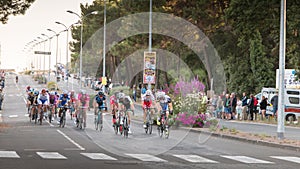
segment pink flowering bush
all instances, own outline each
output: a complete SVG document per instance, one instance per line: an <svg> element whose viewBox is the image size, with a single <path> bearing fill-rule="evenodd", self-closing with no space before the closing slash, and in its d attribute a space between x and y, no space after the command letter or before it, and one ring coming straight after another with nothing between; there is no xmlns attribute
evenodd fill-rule
<svg viewBox="0 0 300 169"><path fill-rule="evenodd" d="M206 118L205 114L202 114L192 115L185 112L186 113L179 113L176 119L178 121L184 125L196 127L200 127L209 126L209 123Z"/></svg>

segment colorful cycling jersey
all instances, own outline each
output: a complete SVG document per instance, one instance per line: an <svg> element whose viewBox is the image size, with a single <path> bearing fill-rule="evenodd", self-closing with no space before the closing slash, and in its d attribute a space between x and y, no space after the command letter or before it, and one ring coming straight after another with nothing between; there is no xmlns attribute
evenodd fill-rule
<svg viewBox="0 0 300 169"><path fill-rule="evenodd" d="M63 106L70 101L70 97L68 95L62 94L61 94L59 98L60 104L60 106Z"/></svg>
<svg viewBox="0 0 300 169"><path fill-rule="evenodd" d="M27 100L29 100L31 105L38 102L36 102L36 97L33 95L28 95Z"/></svg>
<svg viewBox="0 0 300 169"><path fill-rule="evenodd" d="M96 95L95 99L98 104L99 107L104 106L106 106L104 104L104 100L106 100L106 97L104 96L100 97L99 95Z"/></svg>
<svg viewBox="0 0 300 169"><path fill-rule="evenodd" d="M49 94L48 93L44 93L44 94L40 92L38 96L37 100L42 102L43 105L46 101L49 101Z"/></svg>
<svg viewBox="0 0 300 169"><path fill-rule="evenodd" d="M171 103L171 99L167 94L166 96L165 94L164 99L160 100L160 105L163 111L165 111L169 109L168 104L169 103Z"/></svg>
<svg viewBox="0 0 300 169"><path fill-rule="evenodd" d="M89 107L89 99L90 101L89 95L85 94L83 96L80 92L80 94L78 94L78 101L81 103L82 107L86 108Z"/></svg>
<svg viewBox="0 0 300 169"><path fill-rule="evenodd" d="M144 94L141 99L143 104L143 108L150 108L152 106L152 102L155 101L155 98L153 94L149 95L151 96L146 96L146 94Z"/></svg>
<svg viewBox="0 0 300 169"><path fill-rule="evenodd" d="M131 104L133 104L133 103L130 97L128 96L124 96L122 99L121 101L120 99L120 103L124 105L126 109L130 109Z"/></svg>
<svg viewBox="0 0 300 169"><path fill-rule="evenodd" d="M76 94L70 94L70 98L72 103L76 103L77 99L77 98Z"/></svg>
<svg viewBox="0 0 300 169"><path fill-rule="evenodd" d="M54 104L54 106L57 102L57 96L55 95L50 95L49 98L50 104Z"/></svg>

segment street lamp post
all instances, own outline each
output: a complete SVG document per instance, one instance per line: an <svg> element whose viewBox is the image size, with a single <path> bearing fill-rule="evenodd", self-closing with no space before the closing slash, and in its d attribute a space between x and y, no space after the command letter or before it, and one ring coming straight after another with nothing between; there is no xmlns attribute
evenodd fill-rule
<svg viewBox="0 0 300 169"><path fill-rule="evenodd" d="M40 34L43 36L47 37L49 40L49 52L51 52L51 41L52 37L49 37L49 36L45 34ZM50 81L50 72L51 58L51 53L49 56L49 63L48 68L49 66L48 73L48 81Z"/></svg>
<svg viewBox="0 0 300 169"><path fill-rule="evenodd" d="M49 31L55 33L56 37L56 42L57 40L56 45L56 66L55 64L56 68L56 72L55 74L57 77L58 73L57 60L58 56L58 38L59 34L58 34L54 31L51 29L46 29Z"/></svg>
<svg viewBox="0 0 300 169"><path fill-rule="evenodd" d="M54 23L59 24L65 27L67 35L66 38L66 76L65 74L67 82L67 87L69 87L69 84L68 81L69 83L68 78L69 80L68 75L69 70L68 59L68 43L69 29L73 24L69 27L68 27L64 24L60 22L56 22Z"/></svg>
<svg viewBox="0 0 300 169"><path fill-rule="evenodd" d="M104 36L103 43L103 77L101 78L105 78L105 67L106 47L105 48L106 42L106 0L104 0L104 25L103 38ZM105 85L102 85L103 88L102 91L105 92Z"/></svg>
<svg viewBox="0 0 300 169"><path fill-rule="evenodd" d="M83 26L83 18L89 16L87 15L96 14L98 13L98 11L94 11L87 14L81 17L80 15L72 11L68 10L67 12L73 14L74 14L79 17L79 18L81 21L81 26L80 41L80 63L79 67L80 67L79 73L80 79L79 86L80 84L80 89L82 89L82 42Z"/></svg>

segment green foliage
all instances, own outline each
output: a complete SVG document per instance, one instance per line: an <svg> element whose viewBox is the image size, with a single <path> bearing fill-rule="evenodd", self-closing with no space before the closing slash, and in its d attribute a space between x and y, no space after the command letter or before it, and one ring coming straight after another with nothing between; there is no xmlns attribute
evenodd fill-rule
<svg viewBox="0 0 300 169"><path fill-rule="evenodd" d="M1 0L0 3L0 22L2 22L2 24L6 24L10 15L14 15L25 14L25 12L31 5L35 0L21 0L23 1L17 0Z"/></svg>
<svg viewBox="0 0 300 169"><path fill-rule="evenodd" d="M162 0L158 1L153 1L153 12L159 12L171 14L182 18L197 26L212 42L223 62L225 70L227 86L227 90L239 93L245 92L250 93L256 93L260 91L262 87L275 87L275 73L279 63L280 0L270 0L266 1L256 0L251 1L239 0L204 0L198 1L176 0ZM175 39L161 35L153 34L153 48L157 48L167 50L173 53L177 56L191 68L192 72L209 88L209 75L204 66L194 52L189 49L189 47ZM300 11L300 2L296 1L287 1L287 12L286 67L300 70L300 43L299 39ZM107 54L108 58L106 63L108 76L112 76L117 66L128 56L138 50L148 48L148 34L143 34L130 37L125 39L120 43L114 46ZM107 0L107 23L124 16L136 13L149 11L149 1L123 0ZM97 30L103 26L103 12L96 15L90 15L84 19L84 23L83 44L85 44L88 38ZM188 79L194 77L189 77L188 70L183 69L180 69L169 72L158 71L157 77L159 77L158 86L171 83L175 84L180 78L184 77ZM72 36L74 40L71 44L72 53L72 66L79 65L78 57L80 46L80 26L76 26L72 28ZM127 32L133 29L138 29L142 25L134 20L126 20L115 30L122 38ZM83 16L95 10L102 11L104 8L102 0L95 0L92 5L81 5L82 15ZM136 63L132 60L132 64L127 64L127 68L122 68L122 77L125 77L125 73L133 69L131 65ZM83 69L90 74L94 73L97 77L102 71L102 66L99 66L97 72L89 72L90 66ZM169 62L162 66L165 67L172 64L176 65L180 68L182 64L181 62ZM102 50L97 49L95 54L88 54L93 55L101 56ZM142 71L137 76L137 80L132 83L139 82L142 76ZM93 50L93 46L87 46ZM176 76L169 77L175 74L179 74Z"/></svg>

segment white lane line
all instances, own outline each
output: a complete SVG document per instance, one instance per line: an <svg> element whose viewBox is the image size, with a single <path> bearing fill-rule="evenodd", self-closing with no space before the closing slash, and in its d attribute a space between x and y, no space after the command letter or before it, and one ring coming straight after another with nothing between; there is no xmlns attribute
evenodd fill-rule
<svg viewBox="0 0 300 169"><path fill-rule="evenodd" d="M117 160L117 159L102 153L79 153L82 155L94 160Z"/></svg>
<svg viewBox="0 0 300 169"><path fill-rule="evenodd" d="M7 117L12 118L17 118L19 116L17 115L10 115Z"/></svg>
<svg viewBox="0 0 300 169"><path fill-rule="evenodd" d="M59 130L56 131L59 132L61 134L68 140L76 146L81 150L85 150L85 148L84 148L77 143L65 134Z"/></svg>
<svg viewBox="0 0 300 169"><path fill-rule="evenodd" d="M62 155L57 152L36 152L38 155L44 159L68 159L66 157Z"/></svg>
<svg viewBox="0 0 300 169"><path fill-rule="evenodd" d="M244 163L251 164L253 163L258 164L272 164L273 162L262 160L249 157L245 156L220 156L222 157L237 161Z"/></svg>
<svg viewBox="0 0 300 169"><path fill-rule="evenodd" d="M219 163L216 161L214 161L200 156L196 155L172 155L178 158L180 158L187 161L194 163Z"/></svg>
<svg viewBox="0 0 300 169"><path fill-rule="evenodd" d="M20 156L14 151L0 151L0 158L20 158Z"/></svg>
<svg viewBox="0 0 300 169"><path fill-rule="evenodd" d="M167 162L166 160L156 157L152 155L146 154L125 154L127 155L140 160L142 161L153 162Z"/></svg>
<svg viewBox="0 0 300 169"><path fill-rule="evenodd" d="M299 163L300 165L300 158L298 157L284 156L269 156L272 158L283 160L292 162L297 163Z"/></svg>

